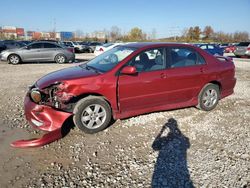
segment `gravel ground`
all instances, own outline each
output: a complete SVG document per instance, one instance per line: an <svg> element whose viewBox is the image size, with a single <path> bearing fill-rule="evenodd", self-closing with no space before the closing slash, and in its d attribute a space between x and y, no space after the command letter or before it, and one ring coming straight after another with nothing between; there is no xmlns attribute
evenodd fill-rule
<svg viewBox="0 0 250 188"><path fill-rule="evenodd" d="M204 112L194 108L188 108L148 114L117 121L105 131L92 135L85 134L76 128L72 129L68 135L62 139L49 145L40 148L24 149L15 149L10 147L9 143L17 139L38 137L42 134L31 129L25 120L23 114L23 99L28 86L44 74L59 69L72 66L72 64L61 65L50 63L32 63L15 66L9 65L4 62L0 62L0 98L0 145L0 151L2 160L0 160L0 187L127 187L233 187L250 187L250 85L250 60L235 60L237 82L234 95L220 101L216 109L211 112ZM92 58L91 53L77 56L82 61Z"/></svg>

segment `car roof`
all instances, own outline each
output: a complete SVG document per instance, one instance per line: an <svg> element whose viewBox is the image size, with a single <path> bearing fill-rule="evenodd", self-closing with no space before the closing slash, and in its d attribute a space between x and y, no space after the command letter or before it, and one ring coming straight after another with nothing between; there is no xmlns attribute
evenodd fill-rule
<svg viewBox="0 0 250 188"><path fill-rule="evenodd" d="M179 43L158 42L135 42L137 43L132 43L124 44L123 46L127 47L138 48L145 48L156 47L171 46L169 45L173 46L171 45L178 46L185 46L189 47L193 45L189 44Z"/></svg>

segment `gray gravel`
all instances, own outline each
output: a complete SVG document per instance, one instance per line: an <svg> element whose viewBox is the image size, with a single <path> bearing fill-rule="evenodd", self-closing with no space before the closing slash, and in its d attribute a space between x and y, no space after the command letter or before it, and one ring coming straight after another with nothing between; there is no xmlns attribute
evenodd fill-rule
<svg viewBox="0 0 250 188"><path fill-rule="evenodd" d="M28 64L17 66L7 65L0 61L1 74L0 85L1 109L0 118L1 132L0 143L3 147L0 151L4 157L0 165L0 187L165 187L250 187L250 96L249 92L250 70L250 62L236 61L237 84L235 90L235 94L221 101L215 110L211 112L204 112L194 108L188 108L162 112L152 113L118 121L104 131L93 135L84 134L76 128L70 131L68 135L62 139L49 145L39 148L21 150L7 147L10 141L21 137L33 136L37 137L42 134L31 129L24 119L22 105L27 86L44 74L50 71L73 65L41 64Z"/></svg>

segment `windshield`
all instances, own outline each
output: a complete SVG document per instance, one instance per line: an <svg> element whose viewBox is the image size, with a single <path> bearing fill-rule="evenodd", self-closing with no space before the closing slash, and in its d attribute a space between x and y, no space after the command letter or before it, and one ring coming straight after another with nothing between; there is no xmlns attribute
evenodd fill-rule
<svg viewBox="0 0 250 188"><path fill-rule="evenodd" d="M133 52L137 49L135 48L119 46L111 49L100 55L95 58L87 63L87 66L92 67L97 70L101 72L106 72L110 70L114 67L119 63Z"/></svg>
<svg viewBox="0 0 250 188"><path fill-rule="evenodd" d="M73 42L73 44L78 45L80 44L77 42Z"/></svg>

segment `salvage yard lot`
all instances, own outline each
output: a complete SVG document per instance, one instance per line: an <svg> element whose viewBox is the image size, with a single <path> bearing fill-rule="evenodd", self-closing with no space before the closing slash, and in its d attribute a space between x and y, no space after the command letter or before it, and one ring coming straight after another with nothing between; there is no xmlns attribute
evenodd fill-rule
<svg viewBox="0 0 250 188"><path fill-rule="evenodd" d="M10 147L9 143L17 139L24 139L41 136L41 132L36 132L26 123L23 113L23 99L27 90L27 86L32 84L40 77L49 72L74 65L75 64L35 63L28 63L15 66L9 65L5 62L0 62L0 111L0 151L1 155L0 166L0 187L114 187L184 187L250 187L250 76L250 61L243 59L235 59L237 83L235 89L235 94L220 101L218 106L212 112L203 112L193 107L189 108L153 113L118 121L104 131L93 135L86 134L75 128L64 138L45 147L28 149L15 149ZM78 54L76 58L82 61L93 58L93 54ZM166 127L160 139L155 139L165 125Z"/></svg>

